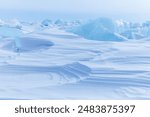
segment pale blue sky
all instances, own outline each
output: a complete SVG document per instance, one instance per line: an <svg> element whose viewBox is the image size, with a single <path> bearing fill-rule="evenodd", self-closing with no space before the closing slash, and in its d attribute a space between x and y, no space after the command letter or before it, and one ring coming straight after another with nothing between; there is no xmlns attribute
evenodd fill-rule
<svg viewBox="0 0 150 117"><path fill-rule="evenodd" d="M19 17L29 17L33 16L33 14L38 16L39 17L45 17L49 15L53 16L54 17L79 17L98 17L102 16L115 18L136 19L146 20L150 19L150 0L0 0L0 16Z"/></svg>

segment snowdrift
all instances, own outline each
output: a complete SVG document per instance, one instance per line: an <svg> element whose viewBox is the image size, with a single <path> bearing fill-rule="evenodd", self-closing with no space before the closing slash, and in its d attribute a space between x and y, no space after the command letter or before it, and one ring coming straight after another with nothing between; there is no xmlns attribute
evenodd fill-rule
<svg viewBox="0 0 150 117"><path fill-rule="evenodd" d="M55 44L50 41L42 39L40 39L32 37L21 37L19 38L7 39L3 39L3 42L1 42L2 44L1 43L1 48L7 50L18 52L26 52L35 51L47 49Z"/></svg>
<svg viewBox="0 0 150 117"><path fill-rule="evenodd" d="M4 24L0 26L0 35L1 39L0 44L0 48L2 49L18 52L26 52L38 50L50 48L48 47L53 46L53 43L50 41L43 39L36 38L32 37L27 37L23 36L25 35L23 31L21 30L23 29L18 29L17 25L19 24L17 23L12 24L14 25L7 24L7 26L4 22Z"/></svg>

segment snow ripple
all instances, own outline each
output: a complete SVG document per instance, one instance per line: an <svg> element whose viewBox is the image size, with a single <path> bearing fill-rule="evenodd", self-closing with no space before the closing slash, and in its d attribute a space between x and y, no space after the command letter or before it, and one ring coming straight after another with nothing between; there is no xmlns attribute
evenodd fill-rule
<svg viewBox="0 0 150 117"><path fill-rule="evenodd" d="M33 66L15 65L9 65L1 66L0 69L0 74L3 74L3 77L0 77L1 81L1 82L3 85L3 86L1 84L1 89L4 86L5 88L8 84L8 86L19 87L29 88L34 87L41 87L55 85L66 84L71 83L75 83L86 78L89 74L91 70L86 66L79 63L71 63L73 64L68 64L61 66L41 67L43 66ZM14 81L17 83L10 83ZM12 76L15 75L14 77ZM35 85L32 85L33 84Z"/></svg>

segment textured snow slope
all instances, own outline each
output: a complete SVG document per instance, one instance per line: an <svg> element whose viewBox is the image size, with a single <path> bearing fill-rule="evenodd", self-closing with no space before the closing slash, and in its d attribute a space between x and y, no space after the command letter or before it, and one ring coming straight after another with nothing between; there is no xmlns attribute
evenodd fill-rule
<svg viewBox="0 0 150 117"><path fill-rule="evenodd" d="M56 28L48 28L40 31L35 31L29 34L25 34L18 38L20 44L18 52L14 50L14 39L10 38L2 38L0 41L0 99L150 99L150 41L137 41L115 42L104 42L84 39L76 35L60 30Z"/></svg>

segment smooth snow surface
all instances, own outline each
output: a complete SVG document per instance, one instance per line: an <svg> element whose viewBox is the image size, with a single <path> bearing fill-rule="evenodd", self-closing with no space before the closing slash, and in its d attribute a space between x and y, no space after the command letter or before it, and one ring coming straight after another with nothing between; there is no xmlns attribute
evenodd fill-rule
<svg viewBox="0 0 150 117"><path fill-rule="evenodd" d="M100 28L100 31L96 33L101 37L105 37L105 35L101 36L101 31L105 31L106 37L105 40L111 36L115 36L115 40L109 41L104 41L88 40L81 37L77 35L61 30L58 24L60 24L60 21L55 22L57 26L48 27L47 21L42 23L47 27L41 27L36 24L24 24L21 29L13 28L15 30L20 30L22 34L17 36L11 35L5 36L1 35L0 42L0 99L150 99L150 43L149 39L135 40L130 40L121 42L117 42L116 39L120 39L112 30L116 30L111 21L107 20L103 24L99 24L97 28L95 24L91 24L93 31L95 31ZM19 34L14 32L13 34ZM109 23L107 27L107 22Z"/></svg>

